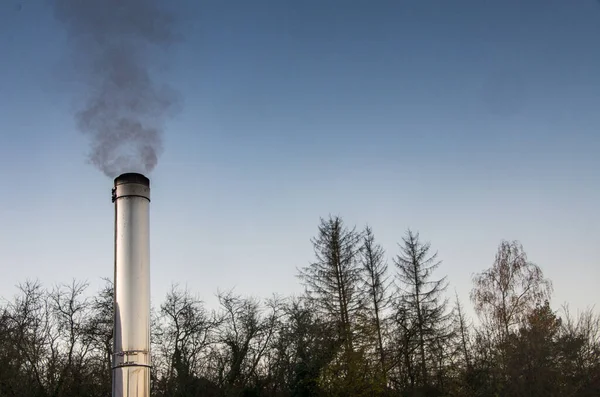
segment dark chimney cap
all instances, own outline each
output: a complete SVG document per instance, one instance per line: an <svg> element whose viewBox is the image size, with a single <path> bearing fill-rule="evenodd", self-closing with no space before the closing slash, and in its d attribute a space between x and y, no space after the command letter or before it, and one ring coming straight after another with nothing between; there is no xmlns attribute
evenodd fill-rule
<svg viewBox="0 0 600 397"><path fill-rule="evenodd" d="M124 173L117 177L114 181L115 186L123 184L127 184L131 183L140 184L149 187L150 183L149 179L145 176L141 174L137 173Z"/></svg>

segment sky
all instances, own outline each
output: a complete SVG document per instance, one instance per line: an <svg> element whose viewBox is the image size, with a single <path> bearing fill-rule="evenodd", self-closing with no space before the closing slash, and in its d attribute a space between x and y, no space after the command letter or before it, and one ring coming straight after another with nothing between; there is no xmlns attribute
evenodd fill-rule
<svg viewBox="0 0 600 397"><path fill-rule="evenodd" d="M320 217L339 214L349 226L371 226L391 261L407 228L418 231L444 261L435 275L448 277L451 296L456 289L463 303L468 303L472 275L491 266L500 240L520 240L529 257L554 283L553 305L557 308L567 301L573 309L583 309L600 303L598 244L600 235L600 4L597 0L407 1L320 0L292 1L172 1L181 40L156 57L156 76L179 91L182 106L166 125L164 152L151 175L151 276L153 305L158 305L174 282L181 284L210 304L219 288L262 297L301 293L297 269L309 264L314 257L310 238L316 235ZM66 65L69 44L63 26L55 20L47 0L4 0L0 5L0 262L0 296L11 298L19 282L37 278L47 286L76 279L89 281L92 293L102 285L102 277L113 277L113 208L110 198L113 181L88 163L89 139L77 130L73 116L82 90Z"/></svg>

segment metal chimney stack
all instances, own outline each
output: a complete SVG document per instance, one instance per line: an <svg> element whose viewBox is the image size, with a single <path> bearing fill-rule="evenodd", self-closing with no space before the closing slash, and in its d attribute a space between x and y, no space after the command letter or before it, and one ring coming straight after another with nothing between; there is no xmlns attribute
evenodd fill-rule
<svg viewBox="0 0 600 397"><path fill-rule="evenodd" d="M115 207L115 243L114 294L114 345L112 367L112 397L150 397L150 370L151 366L150 347L150 291L149 254L149 224L150 180L143 175L135 173L125 173L115 179L111 197Z"/></svg>

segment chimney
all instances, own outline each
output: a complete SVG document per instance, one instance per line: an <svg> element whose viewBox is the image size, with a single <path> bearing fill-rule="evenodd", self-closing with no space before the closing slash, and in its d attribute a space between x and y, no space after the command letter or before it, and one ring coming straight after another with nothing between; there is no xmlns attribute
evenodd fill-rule
<svg viewBox="0 0 600 397"><path fill-rule="evenodd" d="M112 193L112 200L115 206L114 323L113 335L114 339L112 370L112 397L150 397L150 370L151 366L150 349L150 307L149 228L150 180L143 175L136 173L125 173L115 178Z"/></svg>

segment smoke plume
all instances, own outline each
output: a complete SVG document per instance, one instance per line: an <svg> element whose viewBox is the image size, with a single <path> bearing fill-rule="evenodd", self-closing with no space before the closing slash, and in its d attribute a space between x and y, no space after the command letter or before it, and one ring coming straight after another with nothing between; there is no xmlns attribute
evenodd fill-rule
<svg viewBox="0 0 600 397"><path fill-rule="evenodd" d="M162 139L164 122L174 109L177 102L177 94L170 87L160 85L152 78L151 69L159 58L155 50L164 50L177 39L172 30L173 22L171 16L161 9L161 0L54 0L55 17L64 24L71 47L75 74L81 78L85 87L84 98L75 116L78 129L91 138L90 162L110 177L129 171L148 173L155 167L162 150Z"/></svg>

